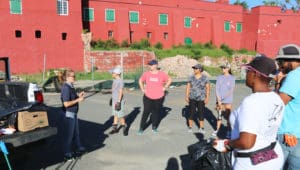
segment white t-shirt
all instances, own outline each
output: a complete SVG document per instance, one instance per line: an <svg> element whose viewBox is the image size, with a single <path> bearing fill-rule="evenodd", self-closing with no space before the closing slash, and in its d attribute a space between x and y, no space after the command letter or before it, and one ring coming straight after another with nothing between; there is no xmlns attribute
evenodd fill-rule
<svg viewBox="0 0 300 170"><path fill-rule="evenodd" d="M243 150L235 149L235 151L240 152L248 152L255 151L262 148L269 146L272 142L276 141L276 137L278 129L281 123L284 108L284 104L279 95L274 92L262 92L258 93L254 93L250 95L245 98L237 109L230 114L230 121L232 129L231 139L235 139L239 138L240 132L246 132L256 134L256 140L254 145L251 149ZM278 156L278 158L262 163L256 165L252 165L250 158L245 158L237 157L233 159L233 165L234 169L242 169L240 170L251 169L275 170L281 168L283 164L283 153L279 144L277 143L275 147L275 151Z"/></svg>

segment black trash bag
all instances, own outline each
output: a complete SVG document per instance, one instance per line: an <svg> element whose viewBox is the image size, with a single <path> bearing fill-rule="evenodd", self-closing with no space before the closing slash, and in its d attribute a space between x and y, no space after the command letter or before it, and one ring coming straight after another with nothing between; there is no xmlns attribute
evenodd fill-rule
<svg viewBox="0 0 300 170"><path fill-rule="evenodd" d="M232 169L231 162L231 152L223 153L216 151L213 147L211 142L206 140L203 140L189 146L188 147L188 151L191 157L191 169L194 170L230 170Z"/></svg>

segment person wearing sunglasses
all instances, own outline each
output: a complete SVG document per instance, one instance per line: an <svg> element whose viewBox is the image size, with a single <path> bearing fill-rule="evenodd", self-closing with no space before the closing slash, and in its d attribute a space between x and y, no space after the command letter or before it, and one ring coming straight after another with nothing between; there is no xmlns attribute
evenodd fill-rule
<svg viewBox="0 0 300 170"><path fill-rule="evenodd" d="M284 79L281 83L279 90L279 94L286 106L284 111L283 120L278 132L278 138L284 152L284 158L287 162L287 170L300 169L300 128L299 124L300 120L300 47L295 44L288 44L280 47L278 54L276 58L281 71L286 75Z"/></svg>
<svg viewBox="0 0 300 170"><path fill-rule="evenodd" d="M197 118L199 119L199 127L198 132L204 135L205 134L204 125L204 117L205 105L209 102L210 92L210 82L207 76L203 74L203 67L201 64L197 64L192 67L192 68L194 72L194 75L190 76L187 83L185 99L189 106L190 115L188 119L188 132L190 133L194 132L192 130L193 121L194 119L194 115L197 114Z"/></svg>
<svg viewBox="0 0 300 170"><path fill-rule="evenodd" d="M264 55L261 55L256 57L249 63L243 66L247 70L246 77L246 85L253 91L250 95L244 98L238 108L230 113L230 124L232 129L231 140L216 139L214 142L214 148L221 152L233 151L232 164L234 170L278 170L282 168L283 164L283 152L280 145L276 139L278 129L281 123L283 115L284 106L283 102L277 93L273 91L269 84L274 77L277 71L276 65L274 60L269 58Z"/></svg>
<svg viewBox="0 0 300 170"><path fill-rule="evenodd" d="M212 134L213 137L216 137L222 123L222 117L226 118L227 123L227 127L226 138L230 138L231 136L230 132L231 130L229 120L229 116L231 112L233 99L233 95L235 84L235 79L231 71L230 64L227 62L222 65L221 64L222 74L217 77L216 82L216 109L218 113L217 120L217 124L216 129Z"/></svg>
<svg viewBox="0 0 300 170"><path fill-rule="evenodd" d="M79 108L79 103L83 101L85 93L81 91L78 95L74 87L75 77L75 73L72 69L68 70L70 69L64 71L65 82L62 87L61 92L61 99L63 106L62 108L64 112L64 142L63 146L64 154L64 159L65 161L69 161L74 159L74 157L81 155L86 150L81 143L79 131L78 117L77 116ZM75 152L74 153L73 149L72 150L74 144L76 148Z"/></svg>

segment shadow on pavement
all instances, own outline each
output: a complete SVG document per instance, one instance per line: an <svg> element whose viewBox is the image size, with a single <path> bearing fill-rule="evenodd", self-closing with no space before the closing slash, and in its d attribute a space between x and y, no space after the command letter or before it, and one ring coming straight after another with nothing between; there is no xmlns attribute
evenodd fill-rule
<svg viewBox="0 0 300 170"><path fill-rule="evenodd" d="M134 107L132 111L127 115L125 119L126 119L127 127L128 125L127 129L128 127L128 132L130 132L129 130L132 124L135 120L137 116L141 111L140 112L140 107Z"/></svg>
<svg viewBox="0 0 300 170"><path fill-rule="evenodd" d="M158 129L161 122L169 113L172 109L168 107L164 107L164 105L162 108L159 117L160 115L158 125L159 126L157 127ZM149 119L146 123L144 130L146 130L152 123L152 114L150 114Z"/></svg>
<svg viewBox="0 0 300 170"><path fill-rule="evenodd" d="M204 115L204 119L206 119L211 126L214 127L216 126L216 120L217 122L216 118L211 110L206 107L205 106ZM190 116L189 106L187 105L185 105L182 109L181 113L182 115L186 120L186 125L188 128L188 120ZM194 118L193 119L195 123L195 124L199 129L199 122L197 118L197 117L198 112L197 114L194 114Z"/></svg>
<svg viewBox="0 0 300 170"><path fill-rule="evenodd" d="M171 157L171 159L170 157L167 163L167 168L166 166L165 170L179 170L179 167L177 159L175 157Z"/></svg>
<svg viewBox="0 0 300 170"><path fill-rule="evenodd" d="M57 164L57 168L56 166L55 169L59 169L67 167L72 169L76 164L81 157L79 157L75 160L71 162L64 162L63 157L63 144L64 136L63 113L60 107L49 107L48 114L49 125L53 127L57 127L58 131L57 135L47 139L35 143L33 147L33 143L31 146L26 146L25 151L24 157L16 160L11 161L14 170L19 170L28 169L32 170L39 169L45 169L50 166ZM86 148L87 152L91 152L95 150L99 149L105 146L104 141L109 136L103 133L111 126L114 117L110 117L104 124L95 123L79 119L80 135L82 143ZM32 164L33 161L36 164Z"/></svg>

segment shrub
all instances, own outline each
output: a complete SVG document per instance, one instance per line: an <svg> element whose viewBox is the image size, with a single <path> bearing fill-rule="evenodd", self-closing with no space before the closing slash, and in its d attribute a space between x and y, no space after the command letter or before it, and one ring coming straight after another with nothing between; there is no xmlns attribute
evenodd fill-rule
<svg viewBox="0 0 300 170"><path fill-rule="evenodd" d="M163 44L161 42L157 42L154 46L154 48L159 49L163 49Z"/></svg>
<svg viewBox="0 0 300 170"><path fill-rule="evenodd" d="M119 46L118 42L114 39L110 39L106 41L105 44L105 49L115 48L119 48Z"/></svg>
<svg viewBox="0 0 300 170"><path fill-rule="evenodd" d="M191 49L191 52L194 54L192 58L196 59L197 61L200 57L201 59L201 50L199 49L193 49L195 48Z"/></svg>
<svg viewBox="0 0 300 170"><path fill-rule="evenodd" d="M229 47L229 46L225 44L221 44L220 48L224 51L230 56L233 54L234 50Z"/></svg>
<svg viewBox="0 0 300 170"><path fill-rule="evenodd" d="M124 39L121 43L121 47L128 48L130 46L127 39L125 41Z"/></svg>
<svg viewBox="0 0 300 170"><path fill-rule="evenodd" d="M212 41L210 41L204 44L205 49L206 48L211 49L217 48L212 44Z"/></svg>
<svg viewBox="0 0 300 170"><path fill-rule="evenodd" d="M240 49L239 48L238 53L244 54L248 53L248 50L244 48Z"/></svg>
<svg viewBox="0 0 300 170"><path fill-rule="evenodd" d="M140 45L142 49L149 48L151 45L148 39L141 39L140 41Z"/></svg>
<svg viewBox="0 0 300 170"><path fill-rule="evenodd" d="M130 43L130 48L135 49L141 49L141 45L139 43L135 42L134 41L131 45Z"/></svg>

